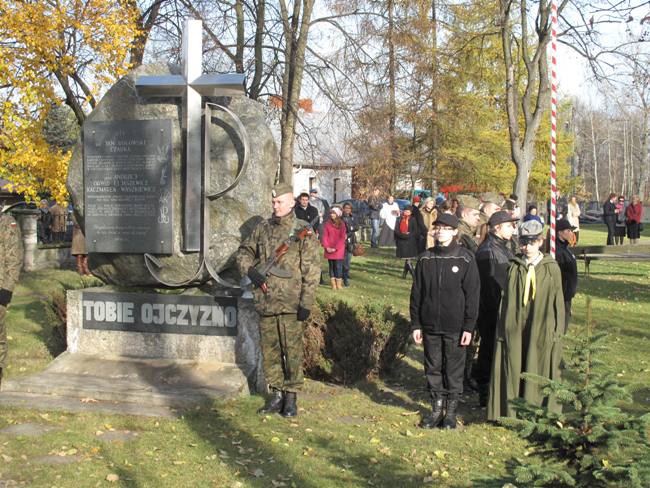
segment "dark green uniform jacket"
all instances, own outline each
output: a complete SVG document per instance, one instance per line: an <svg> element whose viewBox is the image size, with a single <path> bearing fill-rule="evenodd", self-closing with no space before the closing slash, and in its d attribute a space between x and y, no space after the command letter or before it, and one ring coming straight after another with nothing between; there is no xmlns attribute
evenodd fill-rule
<svg viewBox="0 0 650 488"><path fill-rule="evenodd" d="M527 271L527 265L523 256L520 255L512 259L508 274L508 279L502 300L498 322L490 385L490 393L487 416L490 421L503 416L515 417L515 413L508 401L521 396L534 405L546 405L553 411L560 411L560 405L552 398L543 397L540 386L530 381L523 381L521 373L526 372L558 380L560 375L559 366L562 350L561 338L564 331L565 316L561 274L558 265L550 256L546 256L535 266L536 280L536 289L535 298L524 305L523 300Z"/></svg>

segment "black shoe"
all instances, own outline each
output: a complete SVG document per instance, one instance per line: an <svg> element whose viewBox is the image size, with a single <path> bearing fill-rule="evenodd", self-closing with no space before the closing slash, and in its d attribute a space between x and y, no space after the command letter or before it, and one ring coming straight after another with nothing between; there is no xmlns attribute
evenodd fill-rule
<svg viewBox="0 0 650 488"><path fill-rule="evenodd" d="M456 411L458 404L458 400L448 400L446 410L445 416L442 423L442 429L455 429L457 425L456 416Z"/></svg>
<svg viewBox="0 0 650 488"><path fill-rule="evenodd" d="M284 404L282 410L280 414L281 415L286 418L289 418L297 416L297 406L296 402L297 398L297 394L294 392L285 392L285 399Z"/></svg>
<svg viewBox="0 0 650 488"><path fill-rule="evenodd" d="M344 287L348 287L350 286L349 284L349 280L345 279L343 281L343 285Z"/></svg>
<svg viewBox="0 0 650 488"><path fill-rule="evenodd" d="M284 402L284 396L282 391L274 390L271 396L267 400L266 404L256 412L259 414L263 414L278 413L282 411Z"/></svg>
<svg viewBox="0 0 650 488"><path fill-rule="evenodd" d="M479 406L482 407L486 407L488 402L489 396L489 385L479 385Z"/></svg>
<svg viewBox="0 0 650 488"><path fill-rule="evenodd" d="M443 398L436 398L432 400L432 413L430 417L426 417L422 419L420 426L425 429L432 429L438 426L443 417Z"/></svg>
<svg viewBox="0 0 650 488"><path fill-rule="evenodd" d="M464 379L464 390L467 391L478 392L480 391L480 387L476 380L474 378L470 377Z"/></svg>

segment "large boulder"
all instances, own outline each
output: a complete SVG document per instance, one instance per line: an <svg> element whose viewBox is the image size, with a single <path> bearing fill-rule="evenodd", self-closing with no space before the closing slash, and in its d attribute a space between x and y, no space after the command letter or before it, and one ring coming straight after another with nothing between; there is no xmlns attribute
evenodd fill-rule
<svg viewBox="0 0 650 488"><path fill-rule="evenodd" d="M205 258L217 272L229 274L233 255L243 238L248 235L261 216L271 215L270 194L278 164L278 153L272 134L266 124L262 105L242 96L229 98L216 98L207 100L227 107L241 119L247 131L250 142L249 164L239 184L225 195L209 202L210 233L209 246ZM138 76L151 75L178 74L178 69L157 65L145 65L122 78L109 90L86 120L93 121L146 120L172 120L173 236L173 254L155 256L160 261L159 276L164 282L179 283L192 279L202 264L199 253L182 253L183 193L184 186L182 162L183 147L181 123L183 104L181 98L138 98L134 83ZM211 160L209 193L215 193L229 186L234 180L243 157L243 147L234 120L224 111L213 111L212 122L209 127L211 134ZM108 283L123 286L157 286L161 284L147 269L143 254L90 253L88 262L93 273ZM75 148L69 167L68 187L79 221L84 223L83 144L79 143ZM205 270L193 281L192 286L206 281L209 277Z"/></svg>

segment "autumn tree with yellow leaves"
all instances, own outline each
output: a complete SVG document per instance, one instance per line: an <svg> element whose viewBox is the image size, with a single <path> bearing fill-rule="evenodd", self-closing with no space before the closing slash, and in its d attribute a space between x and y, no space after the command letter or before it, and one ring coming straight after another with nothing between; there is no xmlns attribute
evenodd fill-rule
<svg viewBox="0 0 650 488"><path fill-rule="evenodd" d="M71 108L79 124L83 123L87 112L96 106L99 95L129 68L127 60L132 41L137 33L138 10L130 3L107 0L44 0L29 2L10 0L0 0L0 125L0 176L13 182L17 191L29 199L35 199L39 193L48 193L59 202L66 201L65 185L69 153L48 143L45 136L45 126L50 110L63 103Z"/></svg>

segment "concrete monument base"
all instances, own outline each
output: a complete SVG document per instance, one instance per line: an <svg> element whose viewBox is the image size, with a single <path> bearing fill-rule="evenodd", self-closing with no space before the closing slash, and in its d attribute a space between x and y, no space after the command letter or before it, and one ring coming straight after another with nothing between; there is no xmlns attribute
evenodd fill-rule
<svg viewBox="0 0 650 488"><path fill-rule="evenodd" d="M56 359L42 372L26 377L3 382L0 404L50 409L79 410L97 410L151 416L174 416L174 411L219 399L229 398L261 390L264 386L259 343L258 318L251 301L225 295L217 297L203 293L172 295L149 293L127 293L107 287L67 291L67 324L68 350Z"/></svg>

